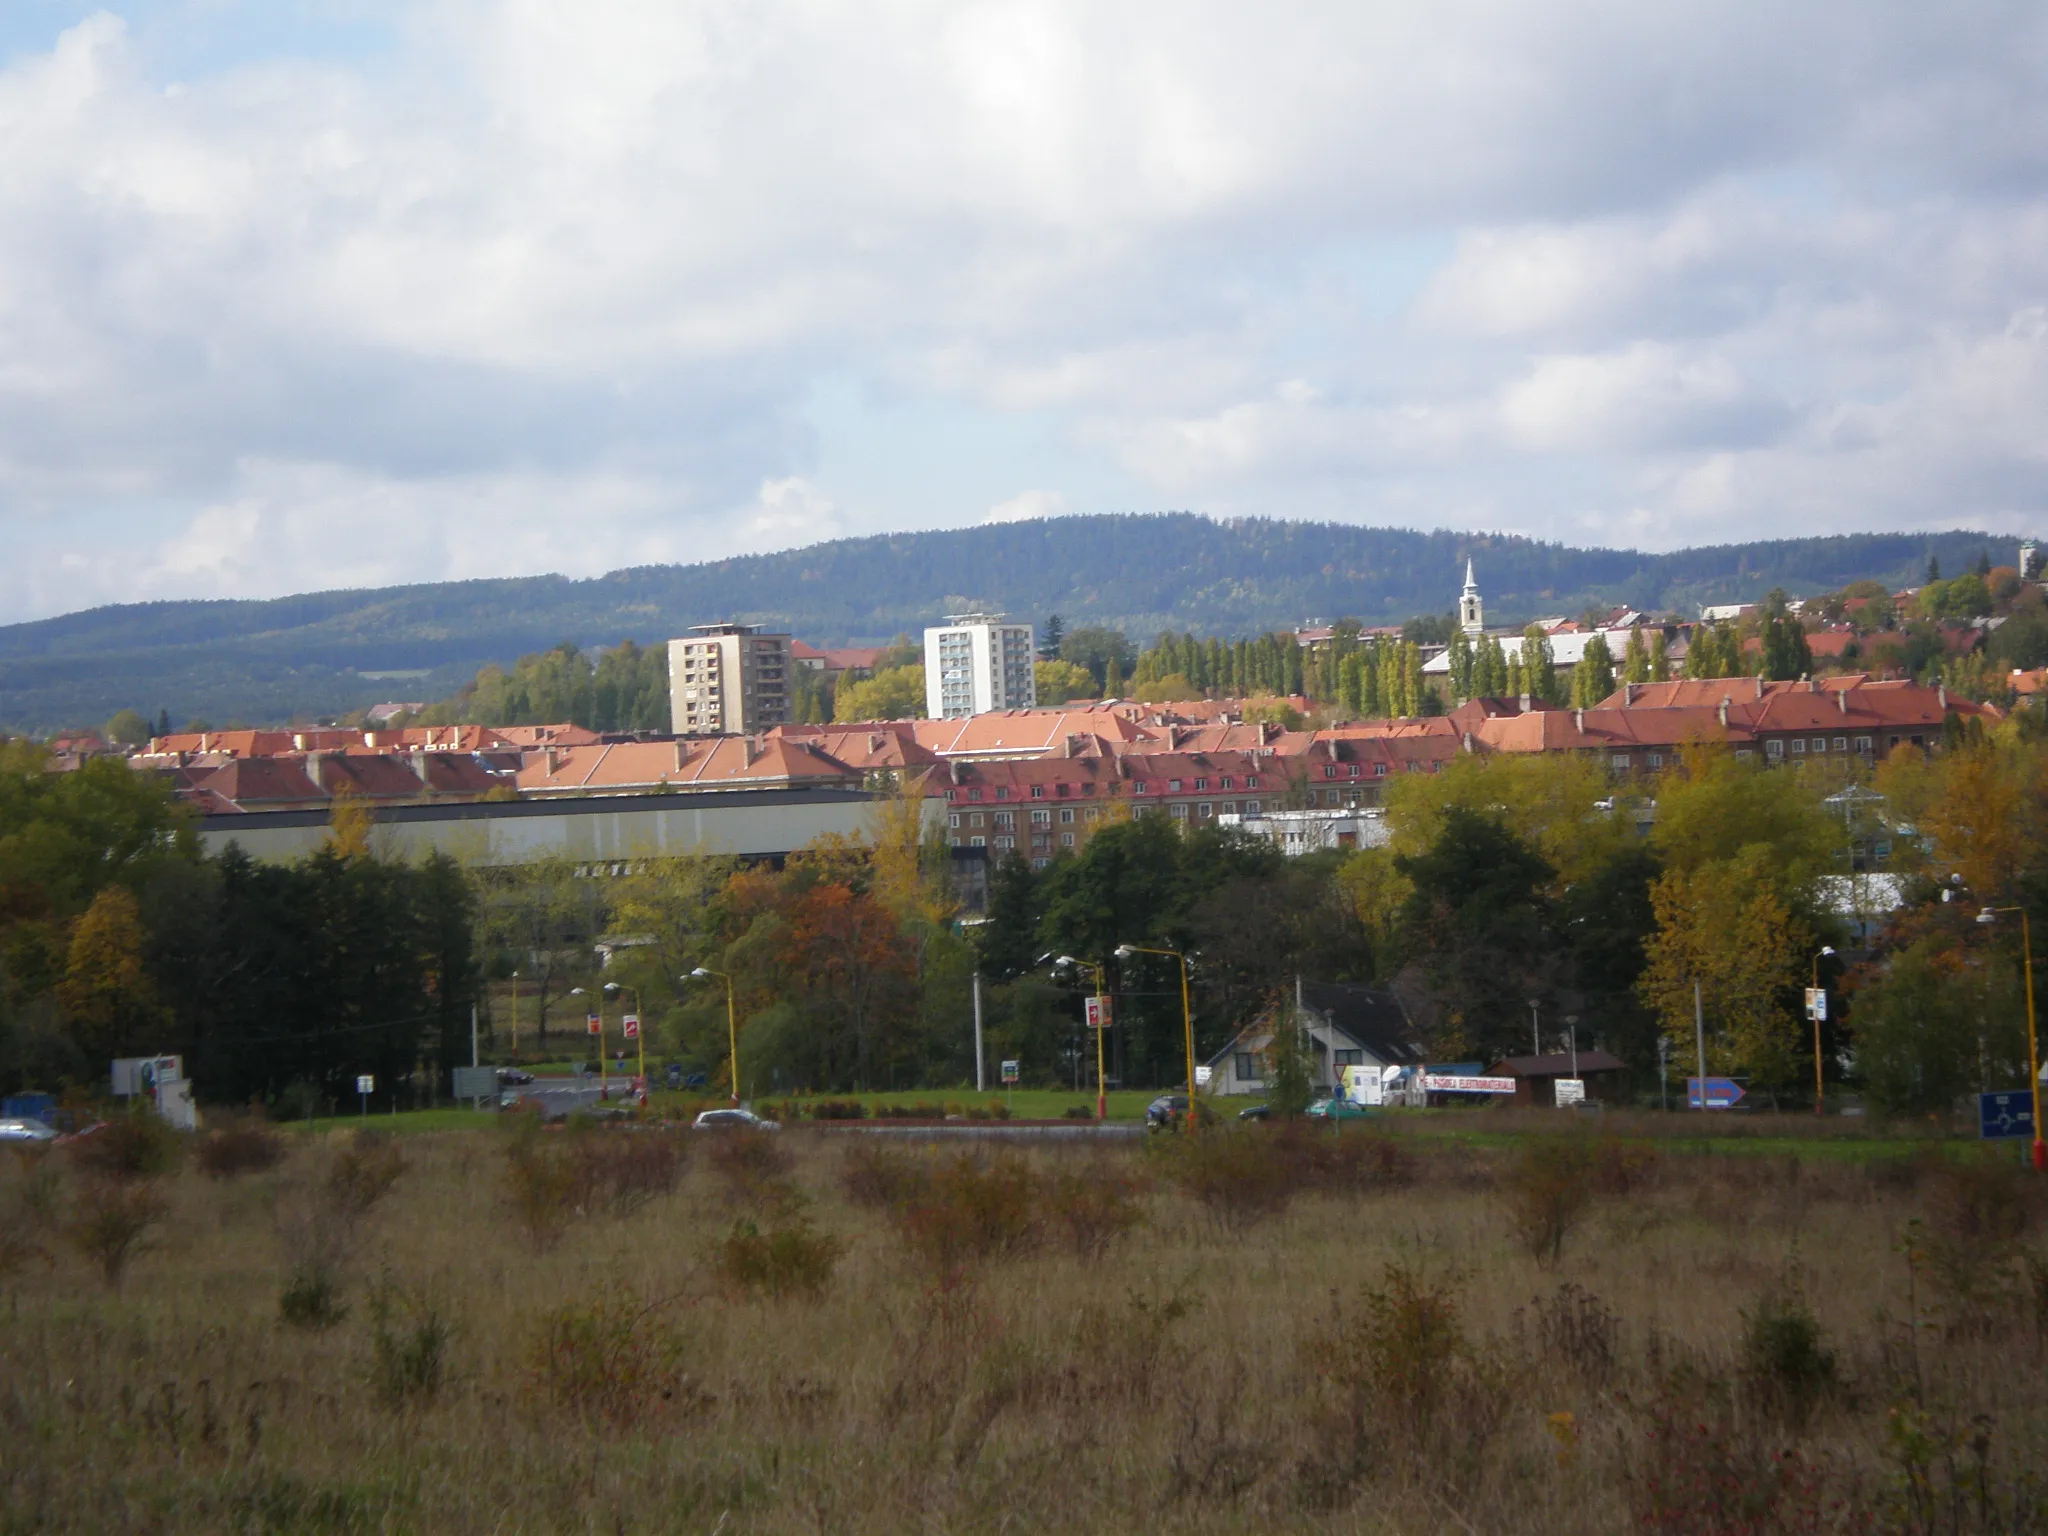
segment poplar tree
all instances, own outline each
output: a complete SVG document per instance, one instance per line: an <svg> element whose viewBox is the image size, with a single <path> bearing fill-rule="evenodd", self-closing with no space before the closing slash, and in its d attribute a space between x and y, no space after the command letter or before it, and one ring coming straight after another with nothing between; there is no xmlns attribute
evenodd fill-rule
<svg viewBox="0 0 2048 1536"><path fill-rule="evenodd" d="M1642 683L1650 681L1650 658L1640 627L1632 627L1626 647L1623 674L1624 680L1629 683Z"/></svg>
<svg viewBox="0 0 2048 1536"><path fill-rule="evenodd" d="M1665 633L1660 629L1654 632L1649 649L1649 682L1663 682L1670 680L1671 671Z"/></svg>

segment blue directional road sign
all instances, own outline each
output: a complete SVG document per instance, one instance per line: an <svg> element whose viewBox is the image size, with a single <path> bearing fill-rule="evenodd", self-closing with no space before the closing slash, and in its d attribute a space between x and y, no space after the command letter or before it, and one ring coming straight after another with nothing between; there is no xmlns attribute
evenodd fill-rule
<svg viewBox="0 0 2048 1536"><path fill-rule="evenodd" d="M2032 1138L2034 1130L2032 1094L2026 1090L1979 1093L1978 1098L1981 1139Z"/></svg>
<svg viewBox="0 0 2048 1536"><path fill-rule="evenodd" d="M1705 1080L1706 1098L1706 1109L1730 1108L1744 1097L1744 1089L1732 1079L1721 1077L1709 1077ZM1701 1108L1700 1078L1686 1078L1689 1106L1694 1109Z"/></svg>

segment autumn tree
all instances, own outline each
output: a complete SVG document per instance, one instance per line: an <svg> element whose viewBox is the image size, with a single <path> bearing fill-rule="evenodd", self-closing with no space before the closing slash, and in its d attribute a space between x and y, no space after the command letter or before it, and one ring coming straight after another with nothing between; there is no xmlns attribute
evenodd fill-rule
<svg viewBox="0 0 2048 1536"><path fill-rule="evenodd" d="M72 929L63 979L56 990L70 1031L89 1060L97 1064L119 1055L156 1049L168 1020L144 961L146 937L136 897L126 886L116 884L103 887Z"/></svg>

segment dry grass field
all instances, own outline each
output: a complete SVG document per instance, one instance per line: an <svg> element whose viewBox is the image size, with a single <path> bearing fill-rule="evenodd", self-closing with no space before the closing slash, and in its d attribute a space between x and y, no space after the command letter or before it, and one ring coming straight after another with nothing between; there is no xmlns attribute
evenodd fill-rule
<svg viewBox="0 0 2048 1536"><path fill-rule="evenodd" d="M1926 1153L1864 1160L1692 1149L1612 1132L1535 1133L1482 1146L1394 1129L1298 1137L1260 1127L1153 1145L905 1148L811 1130L735 1138L629 1129L542 1133L529 1127L405 1136L226 1137L177 1162L149 1136L0 1161L5 1328L0 1337L0 1524L6 1531L499 1532L1313 1531L1516 1532L2032 1531L2048 1527L2043 1182L2005 1162Z"/></svg>

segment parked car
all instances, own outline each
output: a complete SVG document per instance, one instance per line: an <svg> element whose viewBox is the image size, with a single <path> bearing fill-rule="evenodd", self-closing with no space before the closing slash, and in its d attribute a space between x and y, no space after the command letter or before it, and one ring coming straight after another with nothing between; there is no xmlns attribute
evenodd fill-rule
<svg viewBox="0 0 2048 1536"><path fill-rule="evenodd" d="M1334 1096L1311 1103L1304 1114L1312 1119L1335 1121L1369 1118L1368 1108L1346 1097Z"/></svg>
<svg viewBox="0 0 2048 1536"><path fill-rule="evenodd" d="M1237 1117L1240 1121L1265 1121L1271 1118L1272 1110L1270 1105L1262 1102L1250 1105L1240 1111Z"/></svg>
<svg viewBox="0 0 2048 1536"><path fill-rule="evenodd" d="M1173 1094L1160 1095L1147 1108L1145 1119L1148 1130L1176 1130L1185 1124L1188 1111L1188 1100L1185 1093ZM1206 1104L1198 1100L1196 1112L1204 1124L1213 1124L1216 1118L1215 1112Z"/></svg>
<svg viewBox="0 0 2048 1536"><path fill-rule="evenodd" d="M501 1087L507 1087L532 1084L535 1080L532 1073L513 1067L500 1067L497 1072L497 1081Z"/></svg>
<svg viewBox="0 0 2048 1536"><path fill-rule="evenodd" d="M0 1143L37 1144L56 1140L59 1133L52 1127L39 1120L28 1118L11 1117L0 1119Z"/></svg>
<svg viewBox="0 0 2048 1536"><path fill-rule="evenodd" d="M779 1123L760 1116L746 1108L725 1108L701 1111L693 1123L693 1129L747 1129L765 1131L774 1131L780 1129Z"/></svg>

